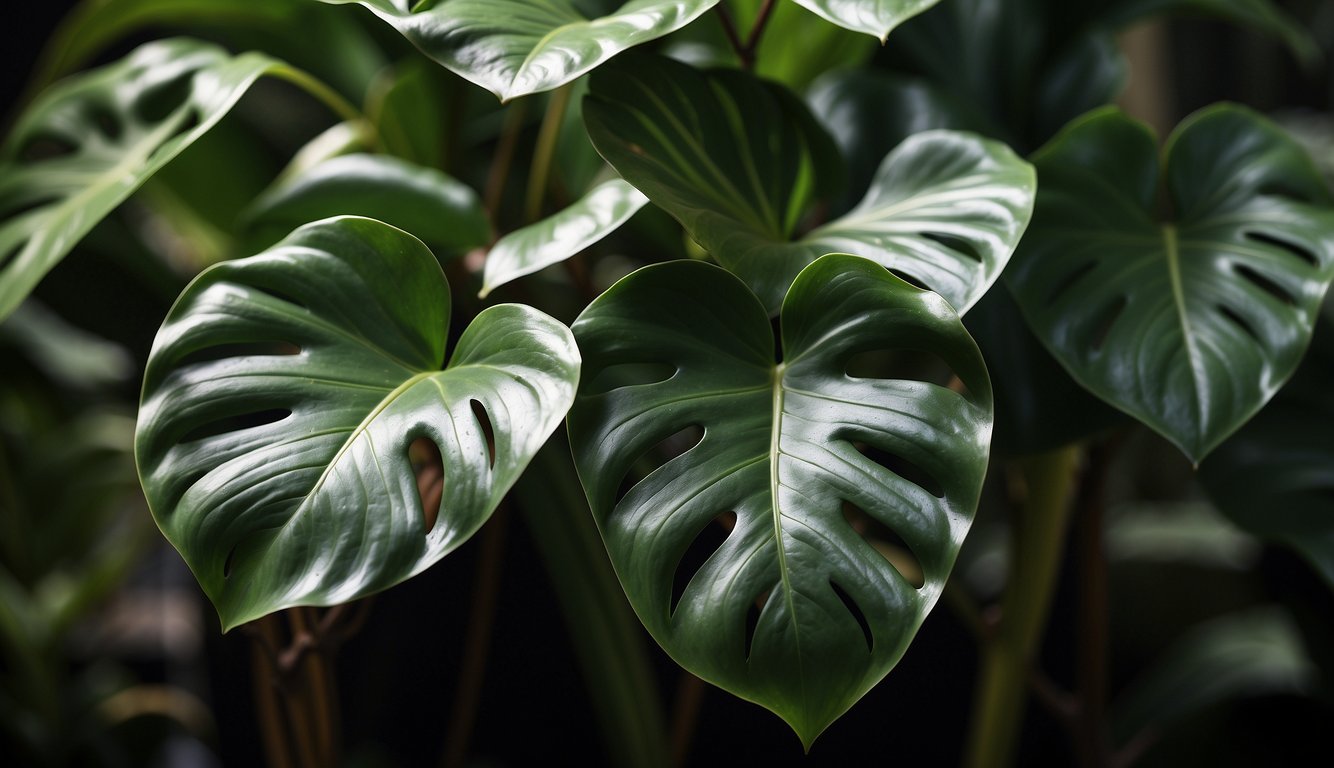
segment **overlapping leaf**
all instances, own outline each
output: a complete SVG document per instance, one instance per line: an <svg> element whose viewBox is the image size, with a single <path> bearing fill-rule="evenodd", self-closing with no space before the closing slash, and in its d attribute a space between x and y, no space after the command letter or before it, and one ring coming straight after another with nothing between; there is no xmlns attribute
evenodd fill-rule
<svg viewBox="0 0 1334 768"><path fill-rule="evenodd" d="M409 0L322 0L333 4L359 3L396 28L406 38L441 65L506 100L527 94L554 89L589 71L624 50L675 31L716 5L719 0L590 0L447 0L415 5Z"/></svg>
<svg viewBox="0 0 1334 768"><path fill-rule="evenodd" d="M817 14L828 21L844 28L874 36L884 42L892 30L904 21L936 4L939 0L794 0L798 4Z"/></svg>
<svg viewBox="0 0 1334 768"><path fill-rule="evenodd" d="M488 253L480 296L484 297L497 287L513 280L569 258L616 230L648 202L646 197L623 180L614 179L599 185L570 207L534 224L508 234L496 243Z"/></svg>
<svg viewBox="0 0 1334 768"><path fill-rule="evenodd" d="M697 675L783 716L807 745L894 666L941 591L975 507L987 461L992 393L979 352L948 305L935 294L917 290L866 259L832 254L804 269L781 309L783 362L777 364L767 311L738 279L702 262L675 262L643 269L615 285L587 309L573 325L589 374L568 420L576 463L613 563L642 622L673 658ZM849 364L863 354L928 349L958 376L966 392L906 377L867 378L849 375ZM617 487L656 443L693 428L702 429L701 439L620 495ZM925 575L918 590L853 525L891 531L905 542ZM694 540L723 516L735 521L724 541L692 575L680 562ZM689 583L674 601L673 583L684 576Z"/></svg>
<svg viewBox="0 0 1334 768"><path fill-rule="evenodd" d="M214 126L262 74L287 72L286 65L257 53L232 56L214 46L182 38L148 43L116 63L69 80L48 91L23 114L0 154L0 319L13 310L35 285L102 219L163 166Z"/></svg>
<svg viewBox="0 0 1334 768"><path fill-rule="evenodd" d="M341 217L308 225L261 255L212 267L191 283L162 325L146 371L136 450L142 481L158 524L187 561L229 628L289 605L334 605L390 586L419 572L467 539L485 520L565 414L578 381L579 357L568 328L529 307L503 304L483 311L464 332L442 371L450 306L448 288L433 256L418 240L379 221ZM444 477L438 509L424 509L408 448L419 437L436 444Z"/></svg>
<svg viewBox="0 0 1334 768"><path fill-rule="evenodd" d="M1259 410L1293 372L1307 344L1320 301L1334 275L1334 207L1320 177L1300 148L1267 121L1240 107L1220 105L1191 117L1169 139L1161 169L1174 218L1160 223L1153 214L1160 173L1155 141L1149 130L1115 110L1097 111L1070 127L1035 156L1042 184L1033 224L1007 276L1029 324L1071 375L1088 389L1162 433L1197 461Z"/></svg>
<svg viewBox="0 0 1334 768"><path fill-rule="evenodd" d="M820 255L845 251L871 259L940 293L961 312L971 306L998 276L1027 224L1034 191L1033 169L1001 143L966 134L940 131L912 136L884 158L866 196L848 215L808 232L801 231L814 200L832 198L840 186L828 171L839 164L831 140L800 103L785 90L737 71L700 72L673 61L635 56L601 69L594 76L584 115L594 144L621 175L681 222L695 240L750 286L773 312L797 273Z"/></svg>

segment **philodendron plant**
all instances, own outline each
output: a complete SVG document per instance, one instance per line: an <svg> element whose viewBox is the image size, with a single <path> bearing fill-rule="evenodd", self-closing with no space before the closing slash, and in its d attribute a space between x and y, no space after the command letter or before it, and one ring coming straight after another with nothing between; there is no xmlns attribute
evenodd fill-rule
<svg viewBox="0 0 1334 768"><path fill-rule="evenodd" d="M57 81L22 108L0 157L0 314L10 314L51 270L127 199L185 240L190 281L163 320L145 368L134 455L152 514L216 608L224 631L288 611L297 637L318 645L328 627L303 610L344 605L412 578L475 535L514 489L520 505L572 509L567 526L597 525L606 557L566 559L562 568L602 574L609 562L642 626L685 671L783 717L806 747L893 669L946 589L993 464L992 423L1006 424L1005 451L1026 478L999 622L982 631L983 666L967 759L976 766L1009 761L1053 585L1082 445L1103 446L1108 429L1137 420L1209 470L1215 448L1236 465L1286 437L1282 428L1244 430L1248 454L1229 440L1279 392L1301 363L1334 271L1334 198L1305 152L1268 119L1240 105L1218 104L1189 117L1166 139L1110 104L1125 74L1111 34L1145 15L1189 10L1259 27L1307 57L1311 44L1297 25L1263 0L1101 0L1073 9L1037 0L379 0L254 3L244 0L85 3L41 76L60 75L140 23L229 31L228 41L263 41L265 50L241 52L184 37L146 43L110 64ZM224 174L246 151L209 137L271 79L304 89L336 116L259 195L230 207L170 171L177 157ZM1334 572L1334 517L1269 518L1235 502L1223 509L1256 534L1293 544L1326 575ZM614 704L601 715L617 763L657 764L664 728ZM276 745L311 765L335 759L331 735L294 716ZM1311 456L1311 472L1255 478L1285 482L1293 504L1322 502L1289 484L1329 489L1330 467ZM639 651L620 644L587 656L585 673L602 663L644 664ZM336 63L308 55L306 31L356 54ZM571 484L576 473L587 500L533 490Z"/></svg>

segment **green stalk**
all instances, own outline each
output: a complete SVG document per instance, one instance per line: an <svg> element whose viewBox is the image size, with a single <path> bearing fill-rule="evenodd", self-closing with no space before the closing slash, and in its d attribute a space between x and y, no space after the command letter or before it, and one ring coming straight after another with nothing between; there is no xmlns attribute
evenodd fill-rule
<svg viewBox="0 0 1334 768"><path fill-rule="evenodd" d="M525 200L525 223L533 223L540 218L552 161L564 118L573 90L573 84L568 84L556 90L551 96L539 130L531 163Z"/></svg>
<svg viewBox="0 0 1334 768"><path fill-rule="evenodd" d="M536 543L562 607L563 613L612 764L634 768L667 768L670 757L666 727L641 628L627 602L598 535L571 460L569 447L562 430L539 452L514 488L514 497Z"/></svg>
<svg viewBox="0 0 1334 768"><path fill-rule="evenodd" d="M1062 558L1069 518L1068 505L1075 483L1080 454L1078 447L1072 446L1019 460L1019 465L1028 493L1012 525L1009 576L1001 605L1001 621L995 632L983 642L979 678L963 764L972 768L993 768L1012 764L1027 697L1027 679L1044 630Z"/></svg>

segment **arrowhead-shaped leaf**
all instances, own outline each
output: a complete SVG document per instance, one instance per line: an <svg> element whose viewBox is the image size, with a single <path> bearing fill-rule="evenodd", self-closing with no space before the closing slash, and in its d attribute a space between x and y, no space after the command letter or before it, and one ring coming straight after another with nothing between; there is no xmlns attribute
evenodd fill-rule
<svg viewBox="0 0 1334 768"><path fill-rule="evenodd" d="M623 180L614 179L599 185L571 206L543 220L510 233L498 241L488 253L480 296L484 297L499 286L571 257L615 231L649 201L644 195Z"/></svg>
<svg viewBox="0 0 1334 768"><path fill-rule="evenodd" d="M395 157L371 155L344 155L329 159L308 169L258 198L248 213L246 222L265 247L303 223L340 215L355 215L378 219L409 232L447 256L487 245L491 237L489 220L474 190L435 169L421 167Z"/></svg>
<svg viewBox="0 0 1334 768"><path fill-rule="evenodd" d="M579 357L568 328L529 307L503 304L486 310L466 329L442 371L450 306L448 287L431 252L409 234L370 219L340 218L309 224L259 256L218 265L202 273L183 293L156 338L146 374L135 450L147 499L164 534L180 551L229 628L287 606L336 604L389 587L421 571L467 539L483 523L566 412L578 381ZM423 437L438 447L444 475L438 510L423 510L408 446Z"/></svg>
<svg viewBox="0 0 1334 768"><path fill-rule="evenodd" d="M718 0L650 0L573 2L569 0L447 0L415 4L408 0L322 0L333 4L360 3L392 26L426 54L451 71L507 100L523 95L554 89L597 67L620 52L680 29L717 4Z"/></svg>
<svg viewBox="0 0 1334 768"><path fill-rule="evenodd" d="M1206 110L1185 121L1168 141L1160 170L1155 140L1149 129L1113 109L1092 113L1071 126L1034 156L1042 183L1032 227L1006 276L1031 327L1073 377L1089 390L1163 434L1196 461L1249 419L1291 375L1306 348L1320 301L1334 275L1334 207L1319 175L1301 149L1272 124L1243 108L1225 105ZM1161 172L1173 216L1162 222L1154 213Z"/></svg>
<svg viewBox="0 0 1334 768"><path fill-rule="evenodd" d="M892 30L901 23L936 4L941 0L794 0L800 5L832 23L850 30L874 36L884 42Z"/></svg>
<svg viewBox="0 0 1334 768"><path fill-rule="evenodd" d="M590 368L568 422L576 463L613 563L640 620L674 659L699 676L781 715L807 745L895 665L941 591L975 508L986 467L991 423L991 389L980 354L949 305L935 294L915 289L866 259L832 254L804 269L781 308L783 363L775 363L773 335L766 310L738 279L711 264L683 261L648 267L622 280L589 306L573 327ZM928 349L962 381L964 392L909 377L871 378L849 375L849 364L863 355ZM703 437L621 495L617 489L654 445L693 427ZM874 539L900 538L924 575L924 586L913 588L914 574L898 570L857 527ZM698 569L682 563L683 555L724 516L733 527ZM689 580L677 599L673 585Z"/></svg>
<svg viewBox="0 0 1334 768"><path fill-rule="evenodd" d="M1034 193L1033 169L1002 144L968 134L939 131L912 136L884 158L865 198L846 216L806 233L800 228L814 198L835 196L837 190L827 171L838 166L837 149L799 101L781 87L732 69L702 73L678 62L637 56L599 70L593 77L584 115L595 146L625 179L680 221L695 240L751 287L771 311L776 311L789 285L802 268L828 252L847 252L875 260L941 294L962 313L995 281L1027 224Z"/></svg>
<svg viewBox="0 0 1334 768"><path fill-rule="evenodd" d="M184 38L147 43L116 63L70 79L52 88L22 115L0 154L0 315L3 319L91 229L149 178L209 130L230 110L254 81L264 74L287 72L286 64L253 52L234 57L211 45Z"/></svg>

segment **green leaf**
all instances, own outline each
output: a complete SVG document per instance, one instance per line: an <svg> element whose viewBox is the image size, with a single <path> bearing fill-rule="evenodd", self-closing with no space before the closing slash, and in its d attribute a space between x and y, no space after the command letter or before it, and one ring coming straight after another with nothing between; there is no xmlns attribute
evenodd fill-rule
<svg viewBox="0 0 1334 768"><path fill-rule="evenodd" d="M539 222L510 233L498 241L488 254L480 296L484 297L497 287L513 280L569 258L614 232L649 201L640 192L623 180L613 179L596 187L572 206Z"/></svg>
<svg viewBox="0 0 1334 768"><path fill-rule="evenodd" d="M264 254L211 267L187 288L162 325L148 363L135 448L141 478L158 525L187 561L228 628L291 605L333 605L389 587L421 571L464 541L483 523L564 415L573 397L579 371L579 355L567 327L528 307L503 304L483 311L464 332L442 371L450 306L448 287L433 256L418 240L379 221L348 217L308 224ZM443 489L436 517L421 501L408 447L419 437L434 443L442 457Z"/></svg>
<svg viewBox="0 0 1334 768"><path fill-rule="evenodd" d="M726 267L742 278L772 312L801 268L828 252L847 252L869 258L940 293L962 313L980 297L999 274L1026 225L1034 194L1033 169L1002 144L964 133L934 132L912 136L884 158L866 196L849 215L804 234L800 229L814 198L832 196L828 169L837 167L837 150L807 110L786 90L733 69L704 73L673 61L635 56L594 73L584 115L595 146L625 179L680 221L694 239Z"/></svg>
<svg viewBox="0 0 1334 768"><path fill-rule="evenodd" d="M1155 141L1149 129L1115 110L1095 112L1071 126L1033 157L1042 182L1033 224L1007 275L1029 325L1072 376L1090 391L1160 432L1197 462L1260 409L1292 374L1309 340L1320 301L1334 275L1334 210L1321 178L1301 149L1273 125L1244 108L1224 105L1198 112L1179 127L1164 148L1161 175L1174 216L1163 223L1153 214L1160 177Z"/></svg>
<svg viewBox="0 0 1334 768"><path fill-rule="evenodd" d="M795 0L796 3L838 26L878 38L883 43L896 26L936 4L941 0Z"/></svg>
<svg viewBox="0 0 1334 768"><path fill-rule="evenodd" d="M335 157L311 167L256 199L246 218L258 247L267 246L303 223L339 215L354 215L376 218L411 233L436 249L440 255L455 255L487 245L491 238L489 221L477 195L470 187L438 171L389 156L354 154Z"/></svg>
<svg viewBox="0 0 1334 768"><path fill-rule="evenodd" d="M1283 543L1303 555L1334 589L1334 439L1334 307L1334 302L1328 301L1311 347L1296 374L1268 406L1202 463L1199 476L1210 497L1236 525L1262 538Z"/></svg>
<svg viewBox="0 0 1334 768"><path fill-rule="evenodd" d="M215 46L181 38L146 44L116 63L66 81L53 88L24 113L0 153L0 307L0 319L9 314L36 284L102 219L163 166L212 128L262 74L288 74L285 64L253 52L233 57Z"/></svg>
<svg viewBox="0 0 1334 768"><path fill-rule="evenodd" d="M577 468L616 571L640 619L666 651L689 671L782 716L807 745L894 666L939 595L975 509L986 465L991 424L991 389L980 354L949 306L939 296L913 288L865 258L832 254L804 269L786 299L781 314L783 363L776 364L768 312L738 279L707 263L681 261L647 267L627 277L594 301L573 326L590 369L568 421ZM961 380L966 393L914 378L903 365L872 379L848 367L865 356L926 349ZM619 495L622 480L662 441L687 449ZM724 541L695 572L682 558L723 516L735 521ZM898 536L925 577L918 589L875 548ZM688 583L675 601L674 585Z"/></svg>
<svg viewBox="0 0 1334 768"><path fill-rule="evenodd" d="M675 31L716 5L719 0L649 0L576 2L572 0L445 0L413 6L408 0L322 0L332 4L360 3L391 25L428 56L455 73L506 100L559 87L588 72L624 50Z"/></svg>

